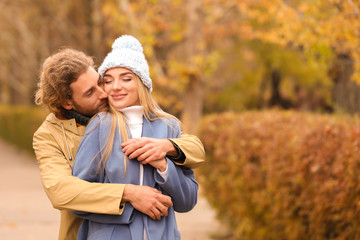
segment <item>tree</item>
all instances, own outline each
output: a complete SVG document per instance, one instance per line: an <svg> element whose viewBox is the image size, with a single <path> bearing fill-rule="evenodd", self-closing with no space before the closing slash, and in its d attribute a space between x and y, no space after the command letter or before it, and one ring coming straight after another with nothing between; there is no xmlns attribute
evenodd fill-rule
<svg viewBox="0 0 360 240"><path fill-rule="evenodd" d="M336 103L351 112L358 111L358 87L353 83L360 80L359 41L359 1L319 0L314 1L284 0L202 0L198 1L182 0L155 0L149 1L131 0L95 0L63 1L25 0L15 1L3 0L0 4L0 31L1 66L0 81L1 101L15 103L31 103L32 94L41 64L45 58L60 48L65 46L79 49L94 57L98 66L115 39L122 34L132 34L143 43L145 53L151 66L151 73L156 91L154 93L163 108L181 118L190 131L194 131L197 121L202 115L204 103L208 112L215 106L217 110L228 109L224 104L233 105L232 97L245 100L241 107L255 107L259 108L275 106L315 109L309 105L328 107L334 98ZM229 90L232 86L244 88L247 83L257 97L239 97ZM334 89L333 96L329 97L327 91L333 82ZM310 73L320 72L313 77L309 74L304 74L304 67L308 68ZM305 103L310 106L301 105L301 99L313 99ZM332 83L323 74L327 68ZM246 57L249 53L254 56L248 63ZM220 90L234 94L225 96ZM313 89L326 88L318 93ZM219 78L219 72L228 76ZM290 86L289 91L284 91L285 86ZM233 64L238 64L234 69L229 68ZM355 82L349 82L349 75ZM293 65L287 62L290 57ZM257 72L252 73L246 69Z"/></svg>
<svg viewBox="0 0 360 240"><path fill-rule="evenodd" d="M44 59L61 48L66 47L70 47L85 51L87 54L96 56L98 61L102 60L104 56L104 51L101 31L102 27L101 11L100 0L86 1L88 0L74 1L67 0L61 1L28 0L14 1L3 0L0 4L0 30L2 33L0 37L0 45L1 53L0 57L1 71L0 76L1 102L17 104L31 104L33 100L33 94L39 74L39 70Z"/></svg>
<svg viewBox="0 0 360 240"><path fill-rule="evenodd" d="M246 4L239 4L242 13L246 15L249 23L252 38L260 39L265 42L270 42L288 48L295 48L305 52L311 61L323 62L327 63L330 75L334 83L334 98L337 105L349 112L359 112L360 106L358 102L360 89L356 84L349 82L350 78L355 82L360 82L360 53L359 49L360 43L359 35L360 23L359 14L360 6L358 0L349 0L345 1L331 0L304 1L290 0L261 0Z"/></svg>
<svg viewBox="0 0 360 240"><path fill-rule="evenodd" d="M210 97L208 94L205 109L205 113L229 111L241 111L249 109L263 109L275 107L286 109L290 108L300 110L328 112L332 110L332 98L331 91L333 86L331 81L327 75L327 65L316 62L309 61L300 51L282 48L278 45L266 43L257 40L239 42L225 53L221 54L225 56L219 63L219 69L212 77L209 92L213 93Z"/></svg>
<svg viewBox="0 0 360 240"><path fill-rule="evenodd" d="M234 14L233 9L235 9L234 1L217 1L213 0L191 1L180 1L156 0L147 2L120 0L116 2L107 0L104 11L114 24L124 27L118 31L119 34L126 33L133 34L140 39L144 46L145 52L150 62L155 85L158 98L165 109L172 109L171 112L181 117L186 128L191 132L196 130L197 124L202 115L206 81L207 77L215 71L218 60L218 43L224 45L223 37L227 37L235 33L237 29L236 19L232 18ZM121 14L109 6L117 6ZM125 14L126 18L118 17ZM230 44L225 41L225 46Z"/></svg>

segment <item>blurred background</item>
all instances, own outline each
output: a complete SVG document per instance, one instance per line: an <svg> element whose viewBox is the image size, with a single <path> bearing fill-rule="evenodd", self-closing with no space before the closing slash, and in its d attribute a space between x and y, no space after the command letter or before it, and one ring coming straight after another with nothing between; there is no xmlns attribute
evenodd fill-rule
<svg viewBox="0 0 360 240"><path fill-rule="evenodd" d="M349 143L350 149L323 149L327 153L332 153L325 165L331 170L335 166L335 173L319 178L319 182L339 180L329 187L334 194L340 192L347 186L346 197L335 205L322 210L324 214L315 220L308 214L316 205L299 206L288 214L282 215L294 202L290 201L273 211L268 209L274 204L263 204L252 200L267 196L277 203L289 198L266 195L284 188L271 180L278 173L269 171L271 161L263 156L272 156L282 163L278 170L291 165L294 172L302 170L302 175L287 186L288 194L295 197L300 196L314 179L310 176L314 166L322 166L319 162L319 154L309 150L312 146L302 144L309 140L309 136L320 135L316 143L326 147L329 131L336 129L338 147L348 135L337 136L347 128L353 135L358 136L358 115L360 108L360 0L151 0L147 1L133 0L20 0L16 1L0 0L0 138L32 154L32 135L48 113L46 109L34 106L34 93L43 61L61 48L69 47L81 50L93 57L98 67L116 38L123 34L133 35L140 40L149 63L154 87L154 95L162 108L180 118L186 131L198 135L204 143L208 157L206 167L200 167L197 173L203 194L210 203L226 232L222 237L240 239L360 239L359 225L355 227L349 214L338 214L348 206L355 218L359 213L359 178L347 172L341 172L343 159L353 159L358 150L356 137ZM243 187L230 186L237 176L241 176L240 183L249 176L249 180L260 179L263 183L245 191ZM289 141L293 143L286 154L272 145L281 137L280 145ZM297 167L291 164L309 156L317 156L304 167ZM219 184L219 191L233 192L219 198L219 192L213 194L213 184ZM229 202L240 202L248 207L241 210L230 207ZM255 146L271 146L268 152L258 156L259 149ZM226 168L234 168L239 171L230 176ZM249 165L260 171L254 175L250 174ZM349 179L349 174L353 177L348 186L342 179ZM354 160L353 171L358 170L358 161ZM284 131L294 130L293 135L283 135ZM250 153L247 143L256 148ZM308 155L298 154L306 150L310 151ZM244 192L252 198L244 200ZM336 188L339 182L343 183L342 188ZM215 174L213 169L223 169ZM0 237L2 219L0 214ZM216 146L225 148L220 151Z"/></svg>

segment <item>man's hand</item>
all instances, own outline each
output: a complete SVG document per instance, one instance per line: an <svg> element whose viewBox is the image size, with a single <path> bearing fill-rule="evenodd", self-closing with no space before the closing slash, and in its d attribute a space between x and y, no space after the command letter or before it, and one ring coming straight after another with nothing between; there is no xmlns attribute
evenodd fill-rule
<svg viewBox="0 0 360 240"><path fill-rule="evenodd" d="M131 203L134 208L143 213L147 215L154 220L160 220L162 216L168 216L168 207L173 205L170 197L162 194L159 190L146 186L135 185L131 184L127 184L125 187L122 199L123 203L127 201Z"/></svg>
<svg viewBox="0 0 360 240"><path fill-rule="evenodd" d="M149 163L153 161L160 161L164 159L166 155L174 156L178 153L175 148L171 142L167 139L163 139L149 138L144 137L142 138L138 138L130 139L122 144L123 149L122 151L131 159L137 158L137 160L144 164Z"/></svg>

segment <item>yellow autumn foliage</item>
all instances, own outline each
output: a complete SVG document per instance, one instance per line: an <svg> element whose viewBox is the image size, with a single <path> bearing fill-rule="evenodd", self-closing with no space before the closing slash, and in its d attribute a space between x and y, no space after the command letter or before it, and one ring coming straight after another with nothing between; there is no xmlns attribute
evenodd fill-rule
<svg viewBox="0 0 360 240"><path fill-rule="evenodd" d="M200 137L204 144L207 154L206 164L200 168L198 177L206 197L217 212L219 219L231 229L236 240L276 240L280 239L293 240L309 240L330 239L347 240L360 239L360 122L358 117L321 115L288 111L274 111L248 112L239 114L229 113L208 116L203 119Z"/></svg>
<svg viewBox="0 0 360 240"><path fill-rule="evenodd" d="M360 0L354 0L343 1L333 0L326 0L284 1L261 0L241 4L242 17L248 21L253 23L252 34L244 35L264 41L285 46L301 47L304 51L312 53L315 52L321 56L321 49L316 49L316 46L326 46L334 52L334 55L341 54L349 54L354 60L355 74L352 76L354 81L360 82L359 74L360 70L360 55L359 51L360 43L359 37L360 21Z"/></svg>

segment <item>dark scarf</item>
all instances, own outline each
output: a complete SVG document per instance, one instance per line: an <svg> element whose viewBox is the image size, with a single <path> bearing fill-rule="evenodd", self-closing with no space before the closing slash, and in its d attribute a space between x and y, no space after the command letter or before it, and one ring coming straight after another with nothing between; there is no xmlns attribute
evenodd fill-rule
<svg viewBox="0 0 360 240"><path fill-rule="evenodd" d="M77 112L72 109L70 110L65 110L63 116L64 117L67 119L72 119L74 118L76 122L77 123L81 125L86 126L90 120L91 118L90 116L86 116L81 114Z"/></svg>

